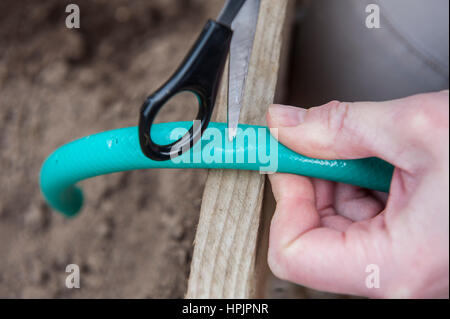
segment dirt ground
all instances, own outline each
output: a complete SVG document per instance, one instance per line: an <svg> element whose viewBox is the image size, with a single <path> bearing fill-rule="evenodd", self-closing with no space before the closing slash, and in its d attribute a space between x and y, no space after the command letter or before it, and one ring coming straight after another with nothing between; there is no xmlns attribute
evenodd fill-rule
<svg viewBox="0 0 450 319"><path fill-rule="evenodd" d="M184 297L195 226L197 222L203 185L206 171L184 171L153 170L129 172L95 178L83 184L87 198L82 214L77 219L67 220L48 208L39 192L38 181L40 165L55 148L73 139L105 130L136 125L139 108L145 97L168 77L183 57L207 18L215 16L220 9L221 1L122 1L77 1L81 12L81 29L71 30L65 27L65 1L6 1L0 3L0 128L0 166L0 297L156 297ZM65 289L65 266L70 263L80 264L82 289Z"/></svg>
<svg viewBox="0 0 450 319"><path fill-rule="evenodd" d="M81 13L81 28L77 30L65 28L65 7L68 2L59 0L29 1L2 0L0 4L0 262L0 298L181 298L185 293L192 251L192 246L206 172L199 170L153 170L128 172L99 177L82 183L87 197L82 215L69 221L48 208L39 192L38 181L40 165L55 148L76 138L102 131L137 124L138 110L145 97L170 75L192 43L207 18L217 16L223 1L179 0L77 0ZM64 286L66 275L65 268L70 262L81 266L81 289L68 289ZM297 296L321 296L277 282L274 296L282 296L284 289L297 291Z"/></svg>

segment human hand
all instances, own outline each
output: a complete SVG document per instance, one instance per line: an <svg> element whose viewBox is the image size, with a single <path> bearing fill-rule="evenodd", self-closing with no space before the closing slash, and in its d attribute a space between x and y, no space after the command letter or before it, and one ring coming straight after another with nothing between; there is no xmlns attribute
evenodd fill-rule
<svg viewBox="0 0 450 319"><path fill-rule="evenodd" d="M267 121L272 133L282 144L303 155L325 159L350 159L376 156L396 165L389 195L343 184L288 174L278 174L269 175L277 206L271 223L268 260L272 272L278 277L319 290L380 298L441 298L449 295L449 90L440 92L416 95L402 99L383 102L340 103L335 101L309 110L287 106L274 105L269 108ZM380 288L370 288L366 287L366 267L372 264L379 266Z"/></svg>

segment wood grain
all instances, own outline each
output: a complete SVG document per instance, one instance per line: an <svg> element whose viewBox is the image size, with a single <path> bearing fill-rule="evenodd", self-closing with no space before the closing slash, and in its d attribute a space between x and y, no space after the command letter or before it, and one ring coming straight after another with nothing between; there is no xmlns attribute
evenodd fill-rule
<svg viewBox="0 0 450 319"><path fill-rule="evenodd" d="M223 170L209 170L203 196L199 222L196 234L194 250L186 298L249 298L262 297L265 267L261 267L257 264L264 260L266 246L260 243L266 240L265 235L260 233L267 233L267 223L262 221L261 211L265 177L258 172ZM263 124L267 107L273 102L278 74L283 30L288 0L262 0L253 49L248 72L239 123ZM218 107L216 121L226 122L227 97L227 72L225 72L217 104Z"/></svg>

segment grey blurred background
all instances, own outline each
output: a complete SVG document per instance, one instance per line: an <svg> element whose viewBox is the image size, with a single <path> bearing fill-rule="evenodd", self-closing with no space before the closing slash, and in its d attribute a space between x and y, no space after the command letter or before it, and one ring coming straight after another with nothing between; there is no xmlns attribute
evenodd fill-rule
<svg viewBox="0 0 450 319"><path fill-rule="evenodd" d="M449 0L344 0L340 1L316 0L313 1L299 1L297 7L297 23L293 41L294 45L291 62L294 71L291 75L289 102L295 105L306 106L318 105L334 99L346 101L367 100L384 100L398 98L417 93L449 89ZM369 29L365 27L365 21L368 14L364 10L368 4L379 4L381 16L380 29Z"/></svg>

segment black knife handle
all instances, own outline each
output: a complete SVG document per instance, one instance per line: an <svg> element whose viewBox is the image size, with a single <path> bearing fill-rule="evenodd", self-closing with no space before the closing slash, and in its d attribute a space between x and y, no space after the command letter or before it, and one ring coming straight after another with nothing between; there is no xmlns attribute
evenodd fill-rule
<svg viewBox="0 0 450 319"><path fill-rule="evenodd" d="M170 159L178 156L193 146L208 125L212 114L220 81L228 53L233 32L230 28L210 19L180 66L167 82L146 99L140 111L139 128L139 139L141 148L144 154L151 159L161 161ZM161 108L175 95L184 91L190 91L198 97L199 107L196 119L200 121L199 127L193 125L185 136L170 144L164 145L156 144L151 137L151 126Z"/></svg>

